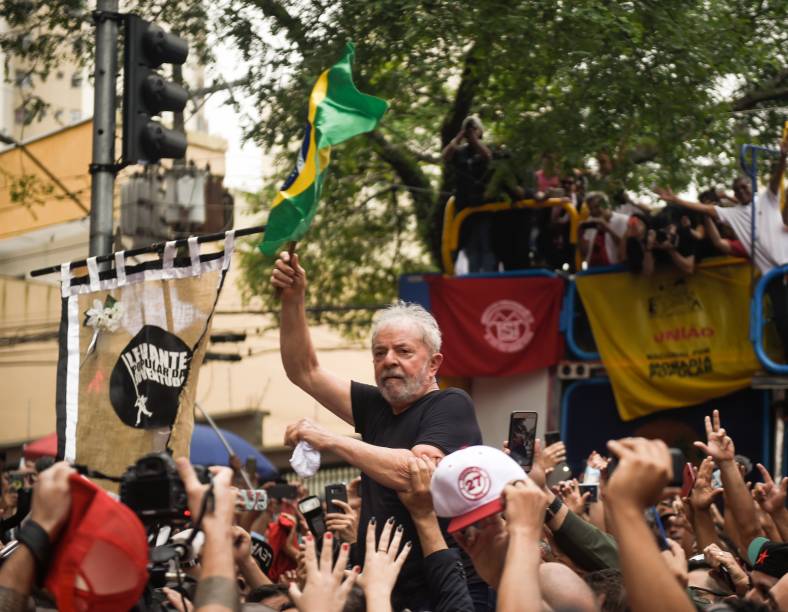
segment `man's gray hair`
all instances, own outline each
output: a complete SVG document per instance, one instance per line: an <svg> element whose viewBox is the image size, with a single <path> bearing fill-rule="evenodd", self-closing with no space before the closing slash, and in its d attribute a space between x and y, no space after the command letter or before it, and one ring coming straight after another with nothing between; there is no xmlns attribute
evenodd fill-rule
<svg viewBox="0 0 788 612"><path fill-rule="evenodd" d="M431 354L440 352L442 340L441 333L435 318L424 308L420 304L405 302L400 300L381 311L376 315L372 330L372 342L373 346L378 333L384 328L404 324L414 325L420 329L423 341L428 348Z"/></svg>

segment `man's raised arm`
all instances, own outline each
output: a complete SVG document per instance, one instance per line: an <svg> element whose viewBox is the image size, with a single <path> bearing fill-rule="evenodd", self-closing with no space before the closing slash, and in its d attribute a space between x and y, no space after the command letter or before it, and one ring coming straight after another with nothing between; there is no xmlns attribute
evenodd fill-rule
<svg viewBox="0 0 788 612"><path fill-rule="evenodd" d="M282 252L272 271L271 284L281 292L280 348L283 365L288 378L295 384L332 412L350 424L354 424L352 412L349 380L342 379L321 367L312 343L306 318L305 305L306 273L300 265L298 255Z"/></svg>
<svg viewBox="0 0 788 612"><path fill-rule="evenodd" d="M677 196L668 188L654 188L653 190L656 195L666 202L675 204L689 210L710 216L715 219L718 219L716 208L714 205L706 204L685 200Z"/></svg>

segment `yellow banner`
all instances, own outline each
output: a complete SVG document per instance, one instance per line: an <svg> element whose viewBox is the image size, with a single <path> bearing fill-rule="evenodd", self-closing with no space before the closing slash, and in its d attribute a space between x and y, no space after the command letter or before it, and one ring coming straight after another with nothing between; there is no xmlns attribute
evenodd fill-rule
<svg viewBox="0 0 788 612"><path fill-rule="evenodd" d="M747 264L716 267L700 267L692 276L683 276L673 271L658 272L650 277L623 272L611 274L579 275L576 281L598 349L610 379L621 418L629 420L664 409L693 405L748 387L758 364L749 339L750 269Z"/></svg>

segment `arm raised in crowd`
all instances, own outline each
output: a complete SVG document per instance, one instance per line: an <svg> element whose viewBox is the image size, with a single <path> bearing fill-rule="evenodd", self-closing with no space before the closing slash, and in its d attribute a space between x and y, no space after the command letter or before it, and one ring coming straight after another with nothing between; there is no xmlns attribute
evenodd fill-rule
<svg viewBox="0 0 788 612"><path fill-rule="evenodd" d="M779 483L776 483L767 469L760 462L757 467L761 474L764 482L756 484L753 493L755 499L766 513L771 516L780 534L780 539L784 542L788 542L788 510L785 505L788 492L788 477L784 477Z"/></svg>
<svg viewBox="0 0 788 612"><path fill-rule="evenodd" d="M665 610L693 612L694 607L661 556L654 535L645 521L644 511L658 500L672 473L671 457L665 444L661 441L638 438L627 438L622 440L608 442L608 449L619 458L618 466L607 483L605 496L606 504L606 514L618 543L621 567L630 608L633 612L647 612Z"/></svg>
<svg viewBox="0 0 788 612"><path fill-rule="evenodd" d="M701 550L712 544L719 544L720 542L710 509L714 499L722 493L724 489L712 487L711 480L714 467L714 460L708 456L702 462L697 471L695 482L689 497L686 501L691 509L690 515L698 546Z"/></svg>
<svg viewBox="0 0 788 612"><path fill-rule="evenodd" d="M54 543L67 519L71 505L69 478L74 471L67 463L61 462L42 472L33 488L32 504L29 523L22 529L32 529L38 532L36 539L40 540L45 537L50 546ZM7 612L20 612L28 609L28 599L36 576L37 560L33 550L23 543L6 561L0 569L0 610ZM38 562L46 562L46 559L39 559ZM40 555L41 550L35 552Z"/></svg>
<svg viewBox="0 0 788 612"><path fill-rule="evenodd" d="M468 590L459 555L456 550L449 549L443 537L433 505L430 486L434 465L430 460L422 458L414 458L409 461L411 484L410 490L398 494L403 504L408 510L415 524L424 557L424 566L427 582L433 597L435 612L474 612L474 606Z"/></svg>
<svg viewBox="0 0 788 612"><path fill-rule="evenodd" d="M714 410L711 418L706 415L705 422L707 438L707 443L697 441L693 444L714 460L719 467L723 486L726 497L726 509L729 507L741 540L742 556L746 558L747 548L752 540L761 534L753 500L735 461L735 449L732 439L720 425L719 410Z"/></svg>
<svg viewBox="0 0 788 612"><path fill-rule="evenodd" d="M322 549L318 559L314 537L307 533L305 551L306 580L302 589L294 581L289 588L290 596L300 612L341 612L358 575L358 567L344 575L350 547L347 543L341 544L336 562L332 564L333 538L332 533L328 532L323 536Z"/></svg>
<svg viewBox="0 0 788 612"><path fill-rule="evenodd" d="M506 527L509 537L503 572L498 591L498 611L503 612L537 612L542 610L542 606L539 575L540 557L539 541L541 537L547 503L547 497L542 489L529 478L507 485L504 489Z"/></svg>
<svg viewBox="0 0 788 612"><path fill-rule="evenodd" d="M669 188L654 188L654 193L663 200L669 203L675 204L689 210L710 216L716 219L718 216L714 205L695 202L683 199L674 194Z"/></svg>
<svg viewBox="0 0 788 612"><path fill-rule="evenodd" d="M401 525L394 529L394 519L389 519L382 529L379 541L375 542L376 532L374 517L370 522L366 531L366 546L363 572L359 578L359 583L364 592L367 612L392 612L391 595L398 576L405 561L412 547L411 542L407 542L399 552L403 531Z"/></svg>
<svg viewBox="0 0 788 612"><path fill-rule="evenodd" d="M312 343L305 312L306 272L300 265L298 255L282 252L276 262L271 275L271 283L281 294L280 348L283 365L288 378L317 401L349 424L354 424L351 405L350 382L337 376L321 367Z"/></svg>
<svg viewBox="0 0 788 612"><path fill-rule="evenodd" d="M233 522L236 496L231 488L232 470L225 467L211 467L213 476L211 485L200 483L189 461L182 457L175 461L187 495L189 508L193 517L196 517L205 536L205 541L201 551L201 569L194 602L196 612L223 612L240 610L240 602L235 571L235 561L233 553ZM212 495L213 501L204 502L205 495Z"/></svg>

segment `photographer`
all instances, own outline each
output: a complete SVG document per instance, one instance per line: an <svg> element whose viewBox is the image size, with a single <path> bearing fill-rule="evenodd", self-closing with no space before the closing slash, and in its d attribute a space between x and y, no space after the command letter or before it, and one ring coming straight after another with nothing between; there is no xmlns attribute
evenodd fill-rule
<svg viewBox="0 0 788 612"><path fill-rule="evenodd" d="M482 204L493 152L482 142L483 130L481 122L477 116L468 116L463 121L460 131L444 148L442 154L443 161L453 172L455 180L455 214L468 207ZM459 243L459 247L468 258L469 272L484 272L497 271L497 262L493 251L492 238L492 221L488 213L477 213L472 215L463 223Z"/></svg>
<svg viewBox="0 0 788 612"><path fill-rule="evenodd" d="M607 196L601 192L590 192L585 199L590 215L588 219L581 226L582 232L579 246L584 261L590 267L610 265L618 263L621 259L621 240L627 228L628 216L611 210Z"/></svg>
<svg viewBox="0 0 788 612"><path fill-rule="evenodd" d="M200 483L192 466L186 458L180 458L175 461L187 495L189 508L193 517L197 517L205 537L201 553L201 569L194 604L197 612L221 612L226 609L235 612L241 608L236 578L232 528L235 510L235 500L236 496L231 488L232 470L224 467L212 467L213 478L211 485ZM211 499L205 500L205 495L210 495Z"/></svg>
<svg viewBox="0 0 788 612"><path fill-rule="evenodd" d="M691 228L684 224L677 223L673 221L674 212L667 209L654 218L637 214L630 217L624 237L625 260L630 271L648 276L653 274L657 265L672 265L685 274L693 274L695 266L695 240L691 234Z"/></svg>

